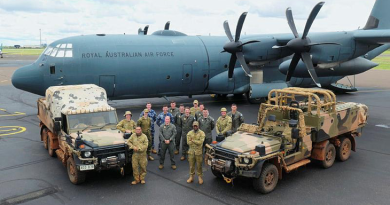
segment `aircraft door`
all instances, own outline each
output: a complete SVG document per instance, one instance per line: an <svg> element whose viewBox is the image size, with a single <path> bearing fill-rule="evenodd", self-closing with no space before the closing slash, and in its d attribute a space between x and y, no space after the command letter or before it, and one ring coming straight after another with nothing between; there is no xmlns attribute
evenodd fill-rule
<svg viewBox="0 0 390 205"><path fill-rule="evenodd" d="M182 79L182 83L185 84L190 84L192 80L192 65L190 64L184 64L183 66Z"/></svg>
<svg viewBox="0 0 390 205"><path fill-rule="evenodd" d="M115 88L115 76L113 75L103 75L99 76L99 86L104 88L106 90L107 96L108 97L110 97L114 96Z"/></svg>

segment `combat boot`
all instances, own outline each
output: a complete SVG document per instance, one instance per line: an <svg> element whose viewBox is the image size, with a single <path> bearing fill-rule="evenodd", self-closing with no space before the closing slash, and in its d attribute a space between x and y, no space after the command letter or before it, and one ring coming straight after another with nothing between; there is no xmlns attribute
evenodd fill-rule
<svg viewBox="0 0 390 205"><path fill-rule="evenodd" d="M150 161L154 161L154 158L152 156L148 156L148 160Z"/></svg>
<svg viewBox="0 0 390 205"><path fill-rule="evenodd" d="M139 183L141 181L137 180L135 180L130 183L133 185L135 185Z"/></svg>
<svg viewBox="0 0 390 205"><path fill-rule="evenodd" d="M183 161L187 158L184 156L183 156L179 159L182 161Z"/></svg>
<svg viewBox="0 0 390 205"><path fill-rule="evenodd" d="M139 183L144 184L146 183L145 180L140 180L142 181Z"/></svg>
<svg viewBox="0 0 390 205"><path fill-rule="evenodd" d="M171 167L174 171L175 170L177 169L176 165L172 165Z"/></svg>
<svg viewBox="0 0 390 205"><path fill-rule="evenodd" d="M164 168L164 167L161 163L158 167L160 170Z"/></svg>
<svg viewBox="0 0 390 205"><path fill-rule="evenodd" d="M157 151L154 149L153 149L150 151L154 154L157 154Z"/></svg>
<svg viewBox="0 0 390 205"><path fill-rule="evenodd" d="M203 182L202 176L198 176L198 181L200 185L202 185L204 181Z"/></svg>
<svg viewBox="0 0 390 205"><path fill-rule="evenodd" d="M190 175L189 180L188 178L187 183L192 183L194 179L193 175Z"/></svg>
<svg viewBox="0 0 390 205"><path fill-rule="evenodd" d="M174 153L176 155L180 154L179 153L179 150L175 150Z"/></svg>

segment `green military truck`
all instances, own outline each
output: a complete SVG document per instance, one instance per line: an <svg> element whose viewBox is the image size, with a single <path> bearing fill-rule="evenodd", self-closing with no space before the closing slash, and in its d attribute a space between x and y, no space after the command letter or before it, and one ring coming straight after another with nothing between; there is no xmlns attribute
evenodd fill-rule
<svg viewBox="0 0 390 205"><path fill-rule="evenodd" d="M55 86L49 87L46 91L46 96L37 100L38 108L38 118L40 119L41 135L41 139L50 156L56 156L67 168L69 179L74 184L84 183L87 172L94 170L99 171L109 169L118 169L122 175L125 171L131 173L131 154L128 150L127 145L122 133L115 128L118 121L115 109L107 104L107 98L106 91L102 88L95 85L85 84L87 85Z"/></svg>
<svg viewBox="0 0 390 205"><path fill-rule="evenodd" d="M368 115L368 107L363 104L348 102L336 102L336 96L330 90L295 88L270 90L267 102L260 105L257 125L242 124L236 133L222 141L207 145L208 149L206 155L207 162L211 167L212 172L216 177L223 178L228 183L236 177L243 177L252 178L254 189L259 192L265 194L274 190L278 182L282 177L282 172L288 173L315 160L319 162L325 169L332 166L336 158L340 161L348 160L351 150L355 151L356 147L355 137L360 136L362 127L366 126Z"/></svg>

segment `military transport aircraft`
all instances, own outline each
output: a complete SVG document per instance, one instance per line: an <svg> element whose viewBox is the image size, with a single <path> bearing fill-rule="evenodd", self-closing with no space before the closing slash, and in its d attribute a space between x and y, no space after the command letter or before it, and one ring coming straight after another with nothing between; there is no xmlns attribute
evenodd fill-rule
<svg viewBox="0 0 390 205"><path fill-rule="evenodd" d="M390 0L377 0L363 29L345 32L309 33L311 27L324 2L316 4L308 18L303 33L297 33L291 8L286 9L286 18L292 34L247 35L241 38L241 32L247 13L243 13L239 18L234 37L226 20L223 25L227 38L223 36L188 36L183 33L169 29L170 23L165 24L165 30L160 30L148 35L148 26L138 30L138 35L109 35L101 34L71 37L55 41L49 45L35 63L18 69L13 75L12 83L17 88L43 96L48 86L92 83L104 87L110 99L124 99L148 97L158 97L203 94L240 94L247 93L250 99L265 98L271 89L292 86L308 87L319 86L344 91L353 91L353 88L341 86L335 82L346 76L358 74L377 66L371 59L388 49L390 41Z"/></svg>

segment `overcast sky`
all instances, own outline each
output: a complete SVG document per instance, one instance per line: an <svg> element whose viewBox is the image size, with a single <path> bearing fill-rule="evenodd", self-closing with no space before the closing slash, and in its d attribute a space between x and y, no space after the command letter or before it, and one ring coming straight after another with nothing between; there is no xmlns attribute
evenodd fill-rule
<svg viewBox="0 0 390 205"><path fill-rule="evenodd" d="M42 29L42 43L50 43L55 40L71 36L101 33L112 34L137 34L138 28L150 25L149 33L162 29L167 21L171 21L170 29L180 31L189 35L225 35L222 24L224 20L228 20L233 33L238 19L243 11L249 11L243 29L243 34L282 33L291 33L285 18L285 9L291 6L298 32L302 32L307 18L312 8L319 0L200 0L162 0L33 0L0 0L0 42L4 45L39 45L39 29ZM311 31L319 32L349 30L354 30L365 25L375 0L327 0L312 27Z"/></svg>

